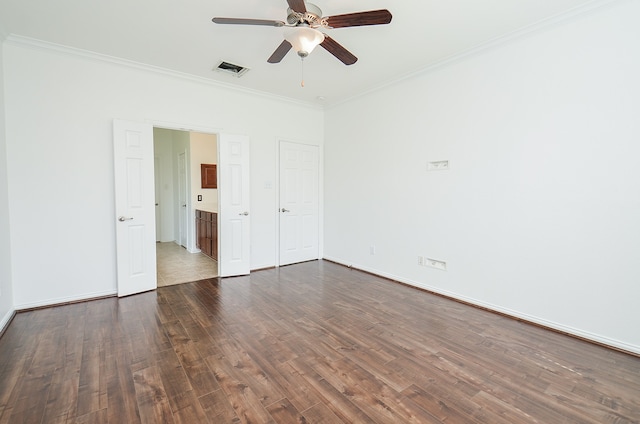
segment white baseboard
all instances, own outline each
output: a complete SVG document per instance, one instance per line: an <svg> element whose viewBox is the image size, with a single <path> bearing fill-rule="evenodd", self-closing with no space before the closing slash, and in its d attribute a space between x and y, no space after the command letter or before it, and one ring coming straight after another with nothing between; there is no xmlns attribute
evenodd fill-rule
<svg viewBox="0 0 640 424"><path fill-rule="evenodd" d="M356 264L346 263L342 260L334 258L325 255L325 259L342 265L360 270L382 277L424 290L472 305L544 327L607 346L640 355L640 346L630 344L603 336L578 329L513 310L488 303L475 299L467 297L395 275L383 272L379 270Z"/></svg>
<svg viewBox="0 0 640 424"><path fill-rule="evenodd" d="M8 325L10 323L16 312L13 308L5 314L0 321L0 334L2 334Z"/></svg>
<svg viewBox="0 0 640 424"><path fill-rule="evenodd" d="M48 299L45 300L14 305L16 311L58 305L74 302L77 302L106 297L117 295L117 291L113 291L108 291L86 293L75 296L64 297Z"/></svg>

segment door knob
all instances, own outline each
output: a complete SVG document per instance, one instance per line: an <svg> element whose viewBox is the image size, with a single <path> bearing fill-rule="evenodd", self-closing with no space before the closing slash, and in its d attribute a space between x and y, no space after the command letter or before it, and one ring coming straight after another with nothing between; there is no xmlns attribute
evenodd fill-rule
<svg viewBox="0 0 640 424"><path fill-rule="evenodd" d="M283 208L282 207L280 211L284 213L285 212L290 212L290 210Z"/></svg>
<svg viewBox="0 0 640 424"><path fill-rule="evenodd" d="M243 216L247 216L250 214L248 213L250 212L246 211L242 213L239 213L239 215Z"/></svg>
<svg viewBox="0 0 640 424"><path fill-rule="evenodd" d="M130 220L131 220L135 219L132 217L128 217L120 216L119 218L118 216L118 221L122 222Z"/></svg>

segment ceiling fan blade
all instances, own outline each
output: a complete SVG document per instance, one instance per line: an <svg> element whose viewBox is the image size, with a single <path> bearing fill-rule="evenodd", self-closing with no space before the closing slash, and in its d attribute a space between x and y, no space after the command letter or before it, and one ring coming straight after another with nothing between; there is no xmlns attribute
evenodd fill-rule
<svg viewBox="0 0 640 424"><path fill-rule="evenodd" d="M283 41L279 46L269 58L267 63L279 63L289 51L292 47L292 46L287 40L283 40Z"/></svg>
<svg viewBox="0 0 640 424"><path fill-rule="evenodd" d="M287 0L287 2L290 8L294 11L300 13L306 13L307 11L306 6L304 0Z"/></svg>
<svg viewBox="0 0 640 424"><path fill-rule="evenodd" d="M325 35L325 39L320 45L326 50L346 65L352 65L359 59L356 57L341 45L334 40L330 36Z"/></svg>
<svg viewBox="0 0 640 424"><path fill-rule="evenodd" d="M219 24L228 24L249 25L268 26L281 27L285 25L285 23L281 21L271 20L253 19L239 18L235 18L213 17L212 22Z"/></svg>
<svg viewBox="0 0 640 424"><path fill-rule="evenodd" d="M387 24L391 22L392 16L390 12L385 9L371 11L361 12L339 15L331 16L326 18L328 26L334 28L361 26Z"/></svg>

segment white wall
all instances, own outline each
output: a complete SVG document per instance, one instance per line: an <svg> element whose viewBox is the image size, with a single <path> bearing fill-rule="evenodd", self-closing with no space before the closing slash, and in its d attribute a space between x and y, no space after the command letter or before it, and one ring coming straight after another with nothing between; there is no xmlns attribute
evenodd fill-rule
<svg viewBox="0 0 640 424"><path fill-rule="evenodd" d="M300 134L290 122L302 122L315 128L322 128L323 120L322 110L278 99L230 89L193 79L185 79L172 75L76 55L71 50L43 48L18 38L10 38L5 44L4 58L5 72L6 142L8 169L8 200L11 223L11 261L15 306L21 308L113 293L116 289L115 228L113 185L112 119L117 118L158 123L174 122L179 127L201 131L208 128L228 133L247 134L251 142L251 155L260 159L251 161L252 216L257 218L261 225L251 225L252 269L275 265L276 191L265 187L264 181L273 179L276 165L275 146L278 138L300 139L311 144L322 144L323 132L308 135Z"/></svg>
<svg viewBox="0 0 640 424"><path fill-rule="evenodd" d="M0 331L5 327L14 312L13 304L12 275L10 243L10 230L7 163L5 120L5 109L4 105L5 95L3 80L4 70L4 48L2 42L4 36L0 27Z"/></svg>
<svg viewBox="0 0 640 424"><path fill-rule="evenodd" d="M176 240L175 225L175 208L176 202L174 194L174 184L173 171L174 165L173 142L172 133L175 131L159 128L153 128L154 146L154 154L159 160L160 166L155 171L159 174L155 176L159 184L157 190L160 198L158 199L160 220L158 227L160 232L157 235L157 239L162 242L172 242Z"/></svg>
<svg viewBox="0 0 640 424"><path fill-rule="evenodd" d="M637 163L640 157L640 36L640 1L621 1L571 20L474 54L326 111L325 121L325 257L636 352L640 352L640 168ZM418 266L418 255L447 261L447 272ZM450 160L450 171L427 172L427 161ZM375 255L370 255L370 246L376 246Z"/></svg>

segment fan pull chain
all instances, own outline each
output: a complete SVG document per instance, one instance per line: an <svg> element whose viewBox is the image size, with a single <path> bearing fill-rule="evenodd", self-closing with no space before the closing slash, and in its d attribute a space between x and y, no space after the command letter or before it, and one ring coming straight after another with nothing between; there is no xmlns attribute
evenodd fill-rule
<svg viewBox="0 0 640 424"><path fill-rule="evenodd" d="M301 57L301 87L305 88L304 87L304 57Z"/></svg>

